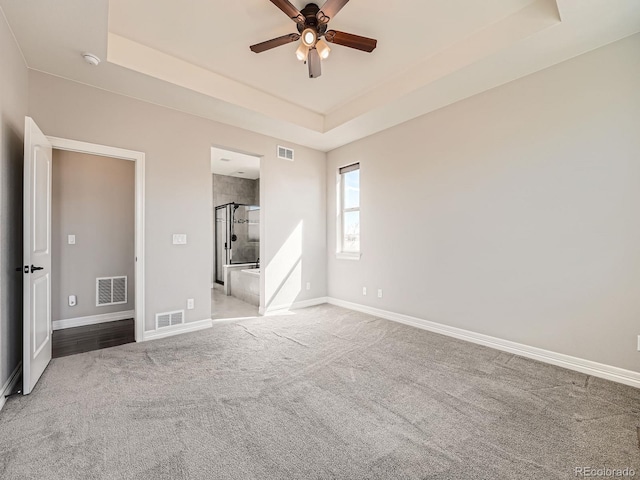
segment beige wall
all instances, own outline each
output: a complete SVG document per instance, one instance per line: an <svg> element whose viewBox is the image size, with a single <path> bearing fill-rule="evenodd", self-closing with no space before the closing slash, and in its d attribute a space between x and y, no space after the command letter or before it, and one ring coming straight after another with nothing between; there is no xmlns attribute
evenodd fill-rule
<svg viewBox="0 0 640 480"><path fill-rule="evenodd" d="M300 301L326 295L326 223L325 154L302 146L291 145L296 151L296 162L276 159L276 146L282 141L200 118L38 72L29 71L29 112L45 134L145 152L146 156L146 272L146 329L154 327L154 313L186 308L187 298L195 298L195 309L186 311L187 322L209 319L211 314L210 293L213 237L212 216L211 146L216 145L261 156L261 200L264 232L261 236L261 256L265 271L261 286L267 292L262 301L269 303L275 298ZM300 224L304 224L304 236L294 237L299 244L283 253L282 245ZM173 246L170 238L173 233L188 234L188 245ZM302 267L291 274L290 265L297 262ZM310 291L302 287L311 281Z"/></svg>
<svg viewBox="0 0 640 480"><path fill-rule="evenodd" d="M640 372L637 338L640 329L640 34L626 39L328 153L328 294L334 297ZM335 259L335 176L338 165L361 162L362 256L360 262ZM376 288L383 288L384 298L376 299ZM369 288L369 296L362 296L362 286Z"/></svg>
<svg viewBox="0 0 640 480"><path fill-rule="evenodd" d="M0 389L4 384L22 359L22 274L16 272L15 268L22 265L22 194L24 119L27 112L28 98L28 79L27 68L1 11L0 12L0 246Z"/></svg>
<svg viewBox="0 0 640 480"><path fill-rule="evenodd" d="M52 205L52 321L130 310L134 310L134 272L135 206L134 202L135 186L135 162L68 151L53 150ZM96 277L127 276L128 283L127 304L96 307ZM68 295L77 295L77 306L68 307ZM77 242L69 246L67 235L74 234Z"/></svg>

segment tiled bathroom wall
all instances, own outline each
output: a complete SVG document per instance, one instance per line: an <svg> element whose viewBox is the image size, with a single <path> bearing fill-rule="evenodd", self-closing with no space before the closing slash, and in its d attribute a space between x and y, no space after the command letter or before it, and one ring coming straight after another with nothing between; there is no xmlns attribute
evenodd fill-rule
<svg viewBox="0 0 640 480"><path fill-rule="evenodd" d="M213 201L214 207L232 202L249 205L259 205L259 179L255 180L241 178L215 174L212 175L213 187Z"/></svg>

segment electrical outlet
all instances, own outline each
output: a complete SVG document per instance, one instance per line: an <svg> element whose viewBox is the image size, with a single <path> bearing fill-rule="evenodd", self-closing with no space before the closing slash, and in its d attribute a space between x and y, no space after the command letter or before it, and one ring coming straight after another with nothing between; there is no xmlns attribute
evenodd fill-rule
<svg viewBox="0 0 640 480"><path fill-rule="evenodd" d="M76 295L69 295L68 300L68 304L71 308L72 307L77 305L77 299Z"/></svg>
<svg viewBox="0 0 640 480"><path fill-rule="evenodd" d="M640 351L640 335L638 335L638 341L637 350Z"/></svg>
<svg viewBox="0 0 640 480"><path fill-rule="evenodd" d="M311 290L311 284L312 283L308 282L306 284L306 289L307 291Z"/></svg>
<svg viewBox="0 0 640 480"><path fill-rule="evenodd" d="M76 236L74 235L68 235L68 244L70 245L72 245L76 244Z"/></svg>
<svg viewBox="0 0 640 480"><path fill-rule="evenodd" d="M365 296L367 295L367 289L366 287L362 287L362 295Z"/></svg>
<svg viewBox="0 0 640 480"><path fill-rule="evenodd" d="M383 298L383 291L382 289L378 289L377 296L379 298Z"/></svg>
<svg viewBox="0 0 640 480"><path fill-rule="evenodd" d="M187 309L189 309L190 310L195 308L194 303L194 299L188 299L187 302Z"/></svg>

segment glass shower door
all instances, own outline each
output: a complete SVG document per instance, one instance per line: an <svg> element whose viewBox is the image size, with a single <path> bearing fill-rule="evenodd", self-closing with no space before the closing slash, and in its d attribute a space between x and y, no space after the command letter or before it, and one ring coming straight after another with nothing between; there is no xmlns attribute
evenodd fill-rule
<svg viewBox="0 0 640 480"><path fill-rule="evenodd" d="M260 207L231 203L215 207L215 256L214 260L215 282L224 285L224 265L258 263L259 257L260 228L259 227Z"/></svg>
<svg viewBox="0 0 640 480"><path fill-rule="evenodd" d="M259 254L259 206L240 205L236 204L233 207L231 231L231 263L237 264L258 262Z"/></svg>

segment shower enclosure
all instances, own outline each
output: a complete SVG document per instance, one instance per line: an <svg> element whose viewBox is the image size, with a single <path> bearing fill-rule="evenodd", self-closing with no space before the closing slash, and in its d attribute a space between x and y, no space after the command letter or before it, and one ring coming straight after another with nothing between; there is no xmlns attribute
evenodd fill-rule
<svg viewBox="0 0 640 480"><path fill-rule="evenodd" d="M259 218L260 206L233 203L230 203L215 207L215 281L220 284L224 284L224 265L253 263L258 264L259 260L259 245L260 239Z"/></svg>

